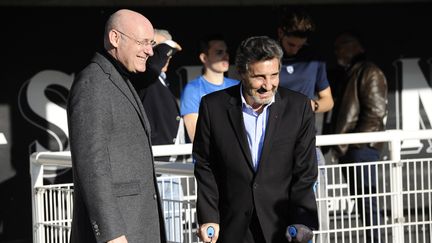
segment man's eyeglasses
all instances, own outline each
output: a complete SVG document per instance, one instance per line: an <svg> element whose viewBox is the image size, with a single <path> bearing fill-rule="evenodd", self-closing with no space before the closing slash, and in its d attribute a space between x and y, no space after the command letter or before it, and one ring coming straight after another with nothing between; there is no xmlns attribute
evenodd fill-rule
<svg viewBox="0 0 432 243"><path fill-rule="evenodd" d="M145 40L140 41L122 32L116 29L114 30L116 31L130 39L134 41L135 41L138 46L149 46L154 47L156 44L157 43L153 40L147 39L143 39Z"/></svg>

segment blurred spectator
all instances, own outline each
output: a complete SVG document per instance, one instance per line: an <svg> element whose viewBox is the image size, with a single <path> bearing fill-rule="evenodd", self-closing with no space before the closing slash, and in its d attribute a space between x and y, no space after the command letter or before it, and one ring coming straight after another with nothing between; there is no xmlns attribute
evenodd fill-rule
<svg viewBox="0 0 432 243"><path fill-rule="evenodd" d="M145 73L141 74L135 82L135 86L141 99L151 127L151 139L153 145L162 145L184 143L185 139L183 122L180 115L178 101L169 88L169 80L166 74L171 59L175 53L182 50L181 46L177 42L173 41L171 35L167 30L155 29L155 40L158 44L153 48L154 55L150 57L147 62L147 69ZM157 160L162 161L175 161L177 156L169 157L158 157Z"/></svg>
<svg viewBox="0 0 432 243"><path fill-rule="evenodd" d="M335 123L335 133L340 134L347 133L370 132L381 131L385 130L385 121L387 114L387 83L385 75L379 67L370 61L366 60L365 49L357 36L349 32L345 32L337 36L335 43L335 52L338 64L346 71L342 76L344 79L340 81L345 83L345 87L337 104L338 108L338 112L333 114L333 119ZM334 153L340 163L356 163L376 161L380 161L380 151L383 143L370 143L368 144L360 144L342 145L334 147ZM368 195L377 193L376 186L377 175L375 166L366 167L356 167L344 172L350 186L350 193ZM378 212L376 195L364 199L356 201L358 213L361 216L364 212L365 226L378 225L383 220L380 212ZM366 232L367 242L379 242L379 237L378 228L372 231L368 230Z"/></svg>
<svg viewBox="0 0 432 243"><path fill-rule="evenodd" d="M197 121L200 102L202 97L207 94L212 92L230 87L239 83L240 81L224 77L224 74L229 70L229 55L227 45L222 35L210 35L200 41L199 58L203 65L203 74L195 79L188 82L183 91L181 97L181 103L180 112L184 119L185 126L188 134L191 141L193 141Z"/></svg>
<svg viewBox="0 0 432 243"><path fill-rule="evenodd" d="M311 49L307 47L307 42L311 35L315 29L315 25L312 19L306 12L298 10L292 10L283 14L278 29L278 39L284 51L284 57L280 74L280 86L299 92L307 96L310 100L312 110L316 113L328 112L333 106L333 101L330 87L326 72L326 65L324 61L321 61ZM328 229L327 222L328 213L327 212L327 206L324 202L320 207L320 229ZM325 180L325 171L321 169L318 184L319 194L322 198L326 195ZM325 165L325 160L323 154L318 146L316 149L318 165ZM322 238L321 242L327 242ZM320 121L315 124L321 124Z"/></svg>
<svg viewBox="0 0 432 243"><path fill-rule="evenodd" d="M320 112L325 112L333 108L333 101L330 87L326 72L326 63L318 59L310 48L306 48L308 39L315 29L315 25L310 17L307 13L300 11L286 12L282 19L278 29L278 36L280 43L283 48L284 52L283 66L281 72L281 86L302 93L311 99L311 105L312 109L315 113Z"/></svg>
<svg viewBox="0 0 432 243"><path fill-rule="evenodd" d="M141 75L136 77L135 86L137 88L151 127L151 135L152 145L162 145L184 143L184 125L179 113L178 101L169 88L169 82L166 75L170 61L175 53L182 50L181 46L176 42L172 40L172 36L167 30L159 29L155 29L155 40L157 44L153 49L154 55L148 58L146 72ZM183 199L183 190L179 178L166 175L158 175L157 183L163 200L163 208L167 238L169 242L178 243L183 242L182 224L183 218L182 213L181 202ZM178 160L177 156L166 156L164 157L155 157L155 161L169 161L174 162Z"/></svg>

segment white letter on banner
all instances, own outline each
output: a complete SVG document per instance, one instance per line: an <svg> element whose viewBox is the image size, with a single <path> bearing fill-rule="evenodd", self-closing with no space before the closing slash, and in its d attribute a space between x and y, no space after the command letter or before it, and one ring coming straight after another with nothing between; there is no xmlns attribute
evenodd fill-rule
<svg viewBox="0 0 432 243"><path fill-rule="evenodd" d="M5 136L3 132L2 134L0 131L0 145L5 144L7 144L7 141Z"/></svg>
<svg viewBox="0 0 432 243"><path fill-rule="evenodd" d="M419 66L419 58L409 58L397 60L400 62L402 69L402 87L401 91L402 123L402 130L407 131L417 131L421 129L426 129L424 119L427 119L431 125L432 119L432 90L428 83ZM403 154L415 154L419 153L424 145L417 139L413 140L406 140L401 144L402 149L408 149L403 152ZM430 146L425 151L432 154L432 145L431 140L428 140ZM421 109L420 102L427 117L422 117L420 110Z"/></svg>

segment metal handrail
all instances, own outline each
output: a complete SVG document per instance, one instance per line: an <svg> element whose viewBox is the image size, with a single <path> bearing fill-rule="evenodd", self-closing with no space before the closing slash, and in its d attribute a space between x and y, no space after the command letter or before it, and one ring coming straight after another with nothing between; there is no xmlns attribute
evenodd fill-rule
<svg viewBox="0 0 432 243"><path fill-rule="evenodd" d="M390 153L389 159L393 161L401 161L401 142L407 140L411 140L432 139L432 129L415 131L390 130L379 132L357 133L344 134L322 135L316 136L316 146L327 146L343 144L371 143L372 142L388 142ZM44 165L71 167L71 155L68 150L63 152L41 152L33 153L30 158L30 168L32 187L33 223L38 216L35 212L35 188L43 186L43 169ZM155 162L155 173L193 176L193 163L159 162ZM156 145L152 147L154 156L188 155L192 155L192 144L182 144L180 145ZM402 198L395 195L392 201L392 217L396 219L403 219L403 205ZM404 242L404 232L402 226L394 226L392 235L394 242ZM393 192L402 192L402 181L395 179L391 186ZM391 169L391 176L394 178L402 178L402 171L400 167L396 166ZM38 242L35 237L35 242Z"/></svg>
<svg viewBox="0 0 432 243"><path fill-rule="evenodd" d="M372 143L370 142L384 142L397 143L404 140L417 139L432 139L432 129L427 130L413 131L390 130L379 132L355 133L342 134L320 135L316 135L316 146L327 146L343 144ZM37 152L32 154L31 157L32 163L43 165L49 165L71 167L71 159L69 151L65 151L61 152ZM169 145L156 145L152 146L154 156L156 157L160 156L181 155L190 155L192 152L192 144ZM391 152L396 152L389 158L392 160L400 160L400 150ZM166 165L171 163L156 163L156 169L159 167L167 167ZM182 166L182 163L176 163L177 165Z"/></svg>

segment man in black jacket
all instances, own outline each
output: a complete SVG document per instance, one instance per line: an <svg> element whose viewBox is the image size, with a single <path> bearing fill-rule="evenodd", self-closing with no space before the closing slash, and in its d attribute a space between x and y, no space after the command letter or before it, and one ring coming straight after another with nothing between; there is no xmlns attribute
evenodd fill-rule
<svg viewBox="0 0 432 243"><path fill-rule="evenodd" d="M162 41L154 47L154 55L150 57L147 62L147 72L140 75L135 83L137 89L150 123L151 129L151 139L153 145L161 145L183 143L184 141L182 120L179 114L178 100L171 91L169 87L169 82L166 75L170 60L176 52L181 50L180 45L174 41L166 30L161 30L155 29L155 40ZM174 157L160 157L156 160L163 161L175 161Z"/></svg>
<svg viewBox="0 0 432 243"><path fill-rule="evenodd" d="M162 145L184 143L184 135L183 123L179 114L178 101L169 88L169 83L166 76L170 60L175 53L181 50L180 45L175 42L168 31L159 29L155 29L155 40L157 44L153 49L154 54L147 61L147 71L136 77L135 87L136 87L149 121L151 129L151 140L153 145ZM167 240L170 242L183 242L183 236L181 230L181 224L182 218L180 204L169 202L164 202L163 207L166 211L164 215L167 232ZM158 184L162 199L174 200L181 201L183 194L180 179L169 177L165 179L163 175L158 177ZM176 161L177 156L164 156L162 157L155 157L155 161Z"/></svg>
<svg viewBox="0 0 432 243"><path fill-rule="evenodd" d="M266 36L255 36L246 39L238 46L236 57L236 67L241 79L241 84L205 95L201 100L193 148L193 155L195 162L194 171L198 186L197 195L197 215L199 226L198 234L202 241L224 243L238 242L251 243L281 243L291 241L285 234L288 226L301 224L309 231L318 227L317 207L313 187L317 178L317 169L315 143L315 121L309 98L299 93L278 86L283 50L276 41ZM211 240L205 232L210 226L214 228L214 235ZM312 239L313 233L299 241L305 243Z"/></svg>

